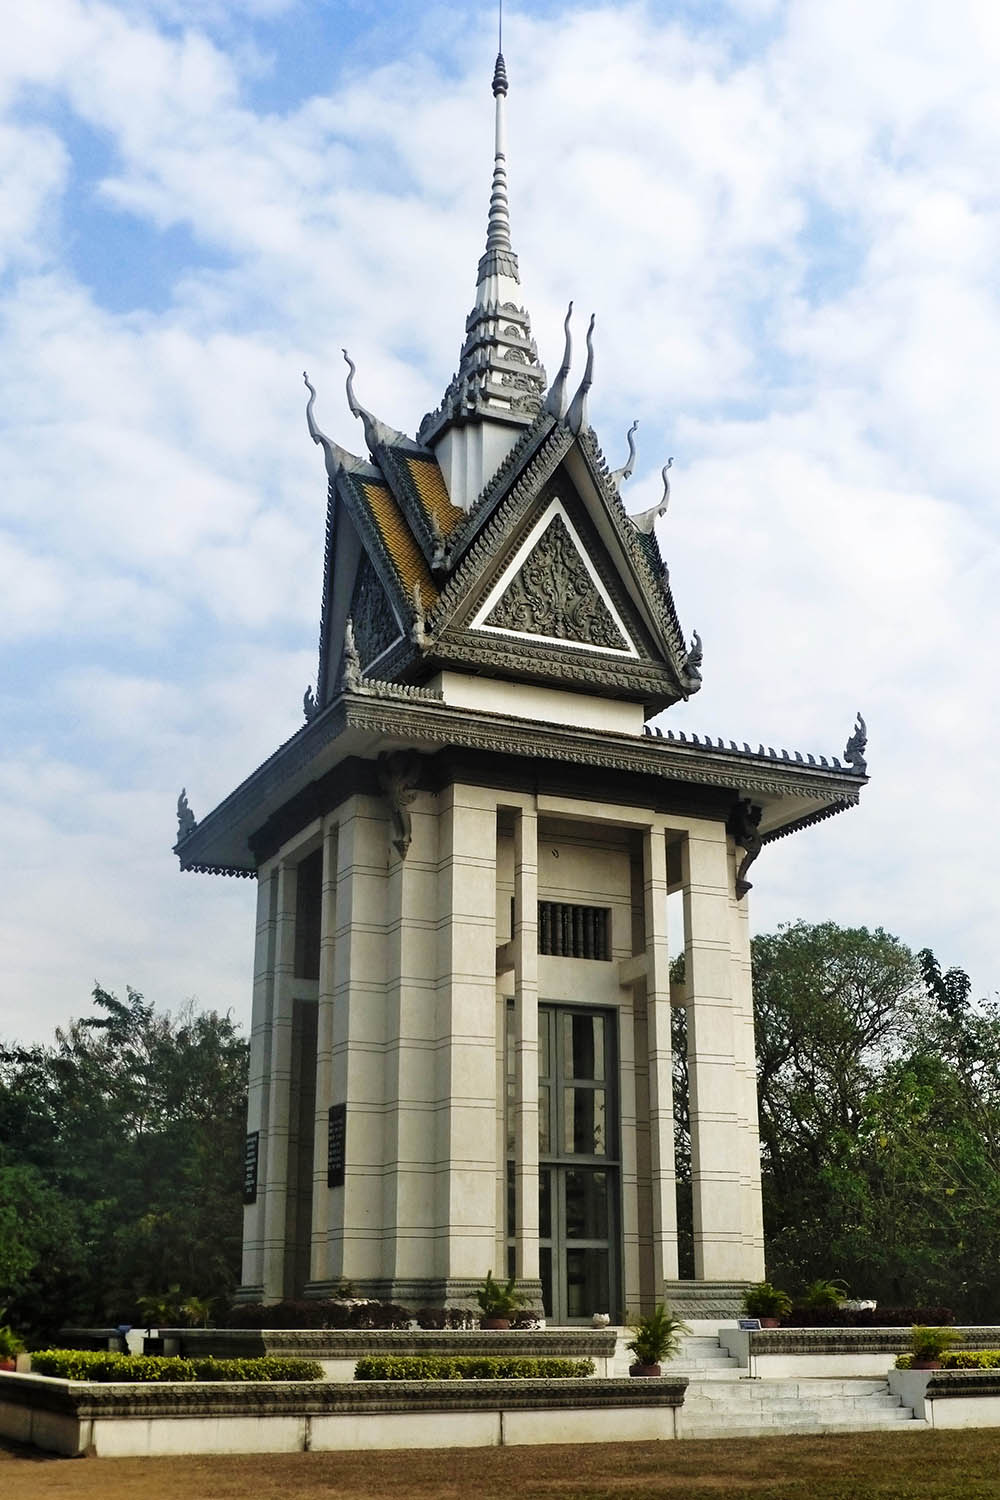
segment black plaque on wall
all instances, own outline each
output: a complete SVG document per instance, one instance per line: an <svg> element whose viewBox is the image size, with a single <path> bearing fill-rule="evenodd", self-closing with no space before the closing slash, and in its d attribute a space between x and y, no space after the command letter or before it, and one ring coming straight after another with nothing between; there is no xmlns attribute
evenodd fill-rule
<svg viewBox="0 0 1000 1500"><path fill-rule="evenodd" d="M256 1202L257 1196L258 1167L259 1155L259 1130L247 1134L245 1142L244 1167L243 1200L244 1204L252 1204Z"/></svg>
<svg viewBox="0 0 1000 1500"><path fill-rule="evenodd" d="M346 1104L339 1104L329 1107L327 1178L329 1188L343 1187L345 1180L346 1140Z"/></svg>

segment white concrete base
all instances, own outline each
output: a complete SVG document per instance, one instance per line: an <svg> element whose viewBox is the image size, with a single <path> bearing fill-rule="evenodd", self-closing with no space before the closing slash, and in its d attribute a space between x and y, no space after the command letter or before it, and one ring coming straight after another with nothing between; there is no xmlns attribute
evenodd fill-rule
<svg viewBox="0 0 1000 1500"><path fill-rule="evenodd" d="M44 1377L0 1374L0 1436L67 1456L148 1457L187 1454L282 1453L306 1451L391 1450L674 1439L677 1435L677 1407L683 1399L684 1381L615 1381L598 1394L595 1381L426 1383L362 1382L343 1392L315 1383L260 1386L158 1384L152 1387L62 1381ZM191 1404L206 1408L192 1414Z"/></svg>
<svg viewBox="0 0 1000 1500"><path fill-rule="evenodd" d="M976 1376L982 1377L985 1372L971 1371L952 1371L942 1372L893 1369L889 1376L889 1388L928 1425L935 1428L1000 1427L1000 1379L995 1378L988 1383L997 1389L975 1392ZM954 1394L964 1387L968 1387L968 1394ZM987 1372L995 1376L1000 1372Z"/></svg>

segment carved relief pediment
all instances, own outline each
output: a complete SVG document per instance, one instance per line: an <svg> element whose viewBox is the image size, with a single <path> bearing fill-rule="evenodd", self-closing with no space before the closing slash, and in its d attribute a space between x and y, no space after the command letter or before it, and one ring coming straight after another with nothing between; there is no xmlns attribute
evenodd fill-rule
<svg viewBox="0 0 1000 1500"><path fill-rule="evenodd" d="M610 594L593 565L561 501L553 499L517 551L470 624L472 629L542 641L556 641L575 648L636 657L636 648Z"/></svg>
<svg viewBox="0 0 1000 1500"><path fill-rule="evenodd" d="M349 612L353 620L355 640L362 669L366 668L388 649L401 635L401 628L373 564L367 554L362 554L353 592Z"/></svg>

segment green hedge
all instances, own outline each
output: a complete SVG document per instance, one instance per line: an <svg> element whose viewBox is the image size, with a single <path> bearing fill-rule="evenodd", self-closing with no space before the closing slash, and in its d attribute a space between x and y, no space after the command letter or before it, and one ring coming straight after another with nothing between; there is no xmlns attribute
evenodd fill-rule
<svg viewBox="0 0 1000 1500"><path fill-rule="evenodd" d="M478 1356L384 1356L363 1358L356 1363L355 1380L447 1380L478 1379L550 1379L581 1378L593 1375L595 1367L592 1360L526 1357Z"/></svg>
<svg viewBox="0 0 1000 1500"><path fill-rule="evenodd" d="M103 1382L287 1381L317 1380L322 1378L322 1367L314 1361L270 1356L257 1358L225 1359L210 1356L196 1357L129 1355L114 1352L49 1349L32 1354L32 1373L63 1379Z"/></svg>
<svg viewBox="0 0 1000 1500"><path fill-rule="evenodd" d="M940 1358L941 1369L1000 1369L1000 1350L951 1350L943 1352ZM902 1354L897 1357L895 1364L898 1369L912 1369L913 1359L912 1354Z"/></svg>

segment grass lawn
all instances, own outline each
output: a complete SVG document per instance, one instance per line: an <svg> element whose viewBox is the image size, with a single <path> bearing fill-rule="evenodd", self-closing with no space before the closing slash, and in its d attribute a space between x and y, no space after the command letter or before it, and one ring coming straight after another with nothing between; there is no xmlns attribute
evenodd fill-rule
<svg viewBox="0 0 1000 1500"><path fill-rule="evenodd" d="M607 1497L753 1497L757 1500L889 1500L1000 1497L1000 1429L892 1435L870 1434L628 1444L477 1449L366 1454L339 1453L193 1458L64 1460L0 1444L0 1493L22 1500L218 1500L413 1500L601 1500Z"/></svg>

